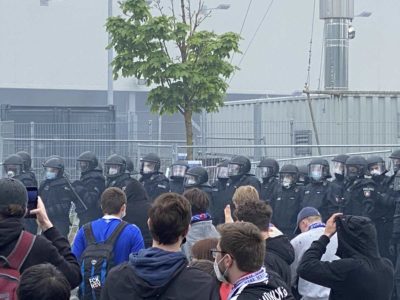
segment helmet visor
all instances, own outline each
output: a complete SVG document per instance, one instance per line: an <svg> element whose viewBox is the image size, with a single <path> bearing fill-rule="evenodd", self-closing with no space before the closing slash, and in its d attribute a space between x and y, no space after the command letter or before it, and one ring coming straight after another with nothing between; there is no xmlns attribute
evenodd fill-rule
<svg viewBox="0 0 400 300"><path fill-rule="evenodd" d="M176 165L172 166L171 176L175 177L179 177L183 178L185 175L187 168L186 166L180 165Z"/></svg>
<svg viewBox="0 0 400 300"><path fill-rule="evenodd" d="M386 171L386 167L384 162L380 162L380 163L373 164L368 167L369 174L372 176L378 176L384 174Z"/></svg>
<svg viewBox="0 0 400 300"><path fill-rule="evenodd" d="M286 188L287 188L294 184L295 182L295 176L293 174L287 173L281 173L280 176L281 185Z"/></svg>
<svg viewBox="0 0 400 300"><path fill-rule="evenodd" d="M228 167L217 167L217 178L224 179L225 179L229 178L228 173Z"/></svg>
<svg viewBox="0 0 400 300"><path fill-rule="evenodd" d="M85 172L89 170L89 162L85 161L78 161L77 164L78 170L81 172Z"/></svg>
<svg viewBox="0 0 400 300"><path fill-rule="evenodd" d="M322 179L323 177L323 169L324 169L323 165L317 164L313 164L309 166L309 175L313 180L318 181Z"/></svg>
<svg viewBox="0 0 400 300"><path fill-rule="evenodd" d="M332 171L334 176L335 174L339 175L344 175L345 169L345 165L343 163L339 162L333 162L333 166Z"/></svg>
<svg viewBox="0 0 400 300"><path fill-rule="evenodd" d="M121 166L119 165L114 165L109 164L105 165L105 175L108 176L115 176L119 174L120 172Z"/></svg>
<svg viewBox="0 0 400 300"><path fill-rule="evenodd" d="M229 178L231 176L235 176L239 175L240 171L240 165L236 164L228 164L228 174Z"/></svg>
<svg viewBox="0 0 400 300"><path fill-rule="evenodd" d="M390 161L393 168L393 171L396 172L399 170L400 170L400 159L396 158L392 158L391 161Z"/></svg>
<svg viewBox="0 0 400 300"><path fill-rule="evenodd" d="M193 186L197 184L197 180L195 176L190 175L186 174L188 175L185 175L184 184L184 186L188 187L189 186Z"/></svg>
<svg viewBox="0 0 400 300"><path fill-rule="evenodd" d="M142 164L143 175L144 174L150 174L155 172L155 169L156 163L147 161L143 161Z"/></svg>
<svg viewBox="0 0 400 300"><path fill-rule="evenodd" d="M7 177L11 178L20 174L21 174L22 169L21 165L4 165L4 170Z"/></svg>
<svg viewBox="0 0 400 300"><path fill-rule="evenodd" d="M271 167L260 167L258 168L260 173L261 178L268 178L274 175L273 168Z"/></svg>

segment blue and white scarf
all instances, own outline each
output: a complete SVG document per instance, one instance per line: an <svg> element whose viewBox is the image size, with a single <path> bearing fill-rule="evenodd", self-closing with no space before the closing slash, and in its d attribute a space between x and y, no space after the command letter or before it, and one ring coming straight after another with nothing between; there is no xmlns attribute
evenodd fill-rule
<svg viewBox="0 0 400 300"><path fill-rule="evenodd" d="M269 278L269 276L266 271L264 267L262 267L259 271L252 273L242 277L234 283L233 287L227 299L232 299L232 297L236 296L237 292L239 295L247 285L250 284L258 283L263 282L268 282Z"/></svg>

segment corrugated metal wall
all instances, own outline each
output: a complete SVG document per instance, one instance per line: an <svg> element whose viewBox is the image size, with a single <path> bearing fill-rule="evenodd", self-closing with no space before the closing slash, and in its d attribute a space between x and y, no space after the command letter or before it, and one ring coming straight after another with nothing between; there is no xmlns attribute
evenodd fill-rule
<svg viewBox="0 0 400 300"><path fill-rule="evenodd" d="M228 103L217 113L207 115L207 134L215 139L208 139L208 145L213 146L236 144L247 145L251 144L284 145L296 144L296 139L301 140L303 135L308 133L312 134L312 144L316 145L316 135L313 129L310 112L306 96L252 100L248 101L237 101ZM392 95L386 93L370 95L366 94L334 96L327 95L310 97L320 144L325 145L391 144L399 143L398 122L399 104L400 94L396 93ZM264 149L261 154L279 158L306 155L294 149L288 148L284 149L269 149L267 154ZM358 147L350 147L347 152L353 152L371 150L377 150ZM331 154L337 152L337 148L322 148L322 154ZM317 155L317 148L312 148L308 154ZM258 142L257 128L261 131L262 140ZM254 151L249 150L245 153L250 156L254 156ZM218 137L222 138L232 137L232 140L217 140ZM261 119L256 113L261 109Z"/></svg>

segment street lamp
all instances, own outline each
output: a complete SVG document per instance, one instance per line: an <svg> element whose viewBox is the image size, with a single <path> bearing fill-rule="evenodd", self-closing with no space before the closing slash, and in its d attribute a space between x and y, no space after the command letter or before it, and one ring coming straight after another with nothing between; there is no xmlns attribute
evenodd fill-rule
<svg viewBox="0 0 400 300"><path fill-rule="evenodd" d="M112 68L111 64L113 59L113 50L111 46L109 50L108 48L108 57L107 61L108 65L107 70L108 71L107 76L107 105L112 105L114 104L113 93L113 79ZM108 18L112 17L113 13L113 2L112 0L108 0ZM108 42L110 45L111 41L111 35L109 32L108 37Z"/></svg>

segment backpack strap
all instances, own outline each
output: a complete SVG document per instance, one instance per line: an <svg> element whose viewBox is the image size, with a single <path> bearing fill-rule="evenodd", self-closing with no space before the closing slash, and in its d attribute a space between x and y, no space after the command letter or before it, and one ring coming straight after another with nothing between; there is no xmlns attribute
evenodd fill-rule
<svg viewBox="0 0 400 300"><path fill-rule="evenodd" d="M91 221L83 226L84 234L86 239L87 245L97 244L95 243L97 243L94 237L93 230L92 231Z"/></svg>
<svg viewBox="0 0 400 300"><path fill-rule="evenodd" d="M22 266L26 259L32 247L35 240L36 236L26 231L22 231L16 244L16 245L12 251L8 256L7 259L9 267L16 270L20 271L21 266Z"/></svg>
<svg viewBox="0 0 400 300"><path fill-rule="evenodd" d="M108 244L113 245L121 233L125 228L128 224L128 223L122 220L118 225L115 230L114 230L110 236L105 242L105 244Z"/></svg>

